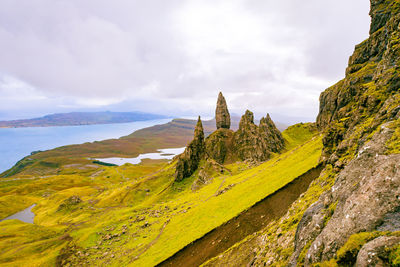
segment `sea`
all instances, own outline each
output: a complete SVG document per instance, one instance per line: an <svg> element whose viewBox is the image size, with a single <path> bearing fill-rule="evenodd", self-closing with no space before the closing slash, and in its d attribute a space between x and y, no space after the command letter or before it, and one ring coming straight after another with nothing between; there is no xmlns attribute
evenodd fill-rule
<svg viewBox="0 0 400 267"><path fill-rule="evenodd" d="M29 155L34 151L47 150L62 146L74 144L79 144L87 142L99 141L107 139L117 138L128 135L139 129L150 127L159 124L167 123L171 119L162 119L158 120L152 120L127 123L92 125L68 126L43 127L9 128L0 128L0 174L13 166L22 158Z"/></svg>

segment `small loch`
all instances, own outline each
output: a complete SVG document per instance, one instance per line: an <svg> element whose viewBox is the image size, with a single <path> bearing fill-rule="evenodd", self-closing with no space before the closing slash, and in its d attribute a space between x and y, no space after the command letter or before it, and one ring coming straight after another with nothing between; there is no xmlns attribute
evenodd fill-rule
<svg viewBox="0 0 400 267"><path fill-rule="evenodd" d="M35 208L36 204L34 204L29 207L25 209L10 216L0 220L1 221L9 220L13 219L17 219L24 222L33 224L35 214L31 211L34 206Z"/></svg>
<svg viewBox="0 0 400 267"><path fill-rule="evenodd" d="M184 147L180 148L158 149L156 153L149 153L141 154L137 157L133 158L120 158L116 157L108 158L96 158L95 160L111 164L114 164L120 166L126 163L135 164L139 164L142 160L143 159L163 159L170 160L177 155L178 155L184 152L185 148L186 147Z"/></svg>

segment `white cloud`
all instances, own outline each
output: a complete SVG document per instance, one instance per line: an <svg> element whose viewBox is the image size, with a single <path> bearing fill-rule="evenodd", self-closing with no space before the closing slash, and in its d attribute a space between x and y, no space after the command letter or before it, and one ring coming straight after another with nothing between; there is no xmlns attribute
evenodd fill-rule
<svg viewBox="0 0 400 267"><path fill-rule="evenodd" d="M48 109L113 108L180 114L212 114L217 92L222 89L228 99L228 104L234 113L250 108L258 113L274 112L289 116L315 117L318 109L318 97L320 92L343 76L346 64L355 44L367 36L369 20L368 14L369 2L364 0L313 0L305 1L287 0L278 2L269 0L208 0L162 1L116 0L111 3L107 0L35 0L5 0L0 3L0 72L24 84L18 90L26 90L26 101L18 99L18 93L3 93L0 98L17 103L27 102L20 109L37 109L37 103L48 104ZM11 108L3 105L0 111Z"/></svg>

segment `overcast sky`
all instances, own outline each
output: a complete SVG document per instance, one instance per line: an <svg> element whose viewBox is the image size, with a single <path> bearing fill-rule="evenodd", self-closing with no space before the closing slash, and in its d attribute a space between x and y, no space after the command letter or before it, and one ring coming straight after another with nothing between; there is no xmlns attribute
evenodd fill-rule
<svg viewBox="0 0 400 267"><path fill-rule="evenodd" d="M241 114L246 108L260 115L271 113L281 120L291 116L313 121L318 111L318 97L322 91L344 77L345 67L355 45L368 37L369 23L369 0L363 0L188 0L0 0L0 119L31 117L48 113L82 110L143 111L183 116L197 115L213 116L217 94L220 90L225 94L231 112Z"/></svg>

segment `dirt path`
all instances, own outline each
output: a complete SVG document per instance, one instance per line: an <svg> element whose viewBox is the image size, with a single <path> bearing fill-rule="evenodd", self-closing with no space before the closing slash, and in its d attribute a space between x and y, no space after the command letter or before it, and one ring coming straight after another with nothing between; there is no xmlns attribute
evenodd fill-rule
<svg viewBox="0 0 400 267"><path fill-rule="evenodd" d="M164 223L162 227L160 229L158 234L154 240L153 240L144 247L131 261L132 262L136 260L145 252L152 246L156 243L162 234L165 228L169 222L169 219L168 221Z"/></svg>
<svg viewBox="0 0 400 267"><path fill-rule="evenodd" d="M226 250L249 235L262 229L271 221L284 215L290 206L302 193L306 191L310 183L317 178L322 170L322 166L318 166L297 178L293 181L273 194L262 200L246 211L219 227L213 230L201 238L188 245L169 258L157 266L198 266L209 259L218 255Z"/></svg>

